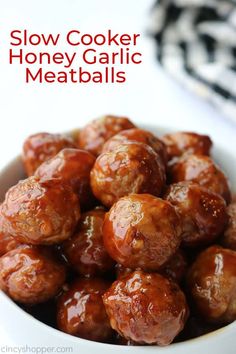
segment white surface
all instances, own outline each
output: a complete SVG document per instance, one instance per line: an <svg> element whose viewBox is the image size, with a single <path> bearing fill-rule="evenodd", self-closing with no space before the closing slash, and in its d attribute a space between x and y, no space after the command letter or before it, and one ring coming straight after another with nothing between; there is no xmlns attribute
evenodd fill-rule
<svg viewBox="0 0 236 354"><path fill-rule="evenodd" d="M142 48L144 59L142 66L130 67L128 71L128 82L124 85L59 85L55 86L34 84L26 85L23 81L23 70L16 66L9 66L8 61L8 44L10 30L27 28L36 32L62 32L72 28L78 28L87 32L96 31L101 32L109 28L122 32L139 32L144 33L148 20L148 13L153 0L122 0L118 1L104 0L11 0L0 0L0 62L0 119L1 123L0 136L0 168L20 151L23 139L29 134L39 131L63 131L83 125L87 121L104 113L123 114L133 118L135 122L146 122L175 127L179 129L193 129L210 134L221 146L227 142L228 149L235 153L235 136L236 128L234 124L223 117L213 108L199 98L187 92L163 73L156 63L153 44L148 38L143 35ZM0 319L0 343L10 344L9 340L1 329L3 323ZM236 165L231 164L234 171Z"/></svg>

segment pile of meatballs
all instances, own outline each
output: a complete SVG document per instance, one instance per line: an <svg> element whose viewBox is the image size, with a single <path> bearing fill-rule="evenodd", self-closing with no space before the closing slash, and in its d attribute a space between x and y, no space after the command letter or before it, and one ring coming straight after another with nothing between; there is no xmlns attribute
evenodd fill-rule
<svg viewBox="0 0 236 354"><path fill-rule="evenodd" d="M138 128L126 117L105 116L89 123L82 129L68 136L58 134L40 133L29 137L24 141L22 159L27 177L8 190L0 207L0 289L31 314L36 309L39 314L52 312L56 328L71 335L99 342L127 345L156 345L163 346L206 333L236 320L236 202L231 194L227 177L209 155L213 141L207 136L191 132L177 132L158 137L151 132Z"/></svg>

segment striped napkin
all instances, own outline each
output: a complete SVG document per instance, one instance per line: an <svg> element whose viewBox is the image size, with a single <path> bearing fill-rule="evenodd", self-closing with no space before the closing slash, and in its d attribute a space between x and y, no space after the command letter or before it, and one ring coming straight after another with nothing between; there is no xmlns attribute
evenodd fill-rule
<svg viewBox="0 0 236 354"><path fill-rule="evenodd" d="M222 112L230 117L236 122L236 0L157 0L151 13L151 20L150 31L157 45L157 57L162 66L172 75L187 87L208 100L221 109Z"/></svg>

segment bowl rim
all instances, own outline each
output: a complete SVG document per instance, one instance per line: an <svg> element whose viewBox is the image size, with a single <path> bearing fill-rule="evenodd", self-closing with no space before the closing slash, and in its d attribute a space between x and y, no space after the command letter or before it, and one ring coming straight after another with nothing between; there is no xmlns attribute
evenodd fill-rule
<svg viewBox="0 0 236 354"><path fill-rule="evenodd" d="M0 300L6 301L8 305L18 312L27 319L37 326L42 328L48 332L53 331L54 334L65 339L68 339L74 342L74 344L79 344L80 342L87 343L92 346L94 345L98 345L102 348L103 347L108 347L112 348L116 347L125 348L133 348L136 346L128 346L117 344L105 343L93 341L74 336L70 334L63 332L56 328L50 326L39 320L23 309L16 303L6 294L0 289ZM191 346L193 344L200 344L207 339L213 341L217 335L218 339L227 335L231 333L235 333L236 327L236 321L231 323L218 329L200 336L183 341L177 342L163 347L156 345L152 345L148 346L142 345L137 346L137 348L144 348L149 350L153 348L162 348L162 350L166 348L170 348L174 349L175 348L184 346L185 347Z"/></svg>
<svg viewBox="0 0 236 354"><path fill-rule="evenodd" d="M39 320L25 311L6 294L0 289L0 300L7 301L8 305L15 309L29 320L29 321L33 321L34 324L40 327L49 332L53 331L54 334L60 337L73 341L75 344L79 344L79 342L88 343L91 345L99 345L102 349L102 347L107 348L135 348L135 346L128 346L117 344L105 343L93 341L74 336L70 334L60 331L60 330L50 326ZM194 343L195 344L200 343L207 339L214 340L215 337L219 338L229 334L236 331L236 319L235 321L215 330L197 337L191 338L184 341L176 342L170 344L164 347L156 345L152 345L148 346L142 345L137 346L136 348L145 348L145 350L150 350L154 348L162 348L162 350L166 348L175 348L183 346L186 348ZM167 132L171 132L176 131L176 127L173 128L151 124L139 124L140 128L149 130L154 131L159 131L161 134L165 134ZM19 154L13 158L6 164L0 169L0 180L5 173L6 173L8 169L14 165L21 163L21 155ZM61 134L71 135L76 130L74 129ZM216 148L224 151L224 147L222 145L217 143ZM184 130L187 131L192 131L190 130Z"/></svg>

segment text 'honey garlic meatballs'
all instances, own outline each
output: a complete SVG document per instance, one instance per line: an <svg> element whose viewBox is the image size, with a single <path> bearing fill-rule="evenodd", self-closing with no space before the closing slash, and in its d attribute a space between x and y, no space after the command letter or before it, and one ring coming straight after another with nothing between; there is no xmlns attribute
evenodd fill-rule
<svg viewBox="0 0 236 354"><path fill-rule="evenodd" d="M128 142L118 146L112 151L104 153L98 157L91 172L91 186L94 194L105 206L110 207L121 197L134 193L149 193L158 196L161 194L166 180L165 168L160 158L151 147L142 143L132 142Z"/></svg>
<svg viewBox="0 0 236 354"><path fill-rule="evenodd" d="M209 155L212 144L210 137L191 132L175 132L177 133L166 134L160 139L164 142L166 146L169 159L170 160L175 157L178 157L185 154L192 154Z"/></svg>
<svg viewBox="0 0 236 354"><path fill-rule="evenodd" d="M107 140L121 131L126 129L135 128L135 126L128 118L124 117L119 117L108 115L100 118L96 119L89 123L80 131L79 136L78 146L83 149L90 151L93 155L97 156L101 153L103 145Z"/></svg>
<svg viewBox="0 0 236 354"><path fill-rule="evenodd" d="M225 245L225 247L233 250L236 251L236 202L229 204L227 208L227 212L229 219L228 225L226 229L225 230L224 234L221 239L221 242L224 247Z"/></svg>
<svg viewBox="0 0 236 354"><path fill-rule="evenodd" d="M111 257L119 263L126 267L134 269L139 268L152 271L157 270L174 255L180 245L182 228L179 217L173 206L168 202L150 195L144 194L133 194L118 200L106 215L103 226L103 233L104 243L107 250Z"/></svg>
<svg viewBox="0 0 236 354"><path fill-rule="evenodd" d="M95 198L93 197L92 192L90 186L90 172L95 162L95 157L91 154L84 150L67 148L60 151L56 156L45 162L36 170L35 175L39 177L41 181L46 181L52 179L57 179L63 182L70 184L75 193L78 195L80 204L83 209L90 207L93 203Z"/></svg>
<svg viewBox="0 0 236 354"><path fill-rule="evenodd" d="M26 173L29 176L33 175L37 168L44 162L56 155L60 151L65 148L74 148L75 146L72 139L60 134L39 133L30 136L26 139L24 143L23 148L22 158Z"/></svg>
<svg viewBox="0 0 236 354"><path fill-rule="evenodd" d="M188 289L199 315L200 315L207 321L217 323L228 323L236 320L236 252L231 250L225 249L218 246L212 246L205 250L199 255L189 271L187 282Z"/></svg>
<svg viewBox="0 0 236 354"><path fill-rule="evenodd" d="M224 199L219 195L209 191L205 188L193 182L180 182L170 186L165 196L165 199L175 206L181 218L183 231L182 235L183 243L186 246L192 247L206 245L214 241L224 230L227 224L228 218L226 212L226 205Z"/></svg>
<svg viewBox="0 0 236 354"><path fill-rule="evenodd" d="M128 340L143 344L156 344L163 346L170 344L183 328L188 316L188 308L184 294L180 289L177 284L156 273L148 274L141 271L135 271L122 279L114 282L110 288L103 294L103 299L107 313L110 319L111 327Z"/></svg>
<svg viewBox="0 0 236 354"><path fill-rule="evenodd" d="M96 278L92 278L90 279L85 279L75 280L63 294L58 298L57 315L57 320L58 328L62 331L75 336L95 341L104 342L109 342L113 334L113 331L110 325L108 317L102 300L102 296L109 286L109 284L104 280Z"/></svg>
<svg viewBox="0 0 236 354"><path fill-rule="evenodd" d="M28 179L21 181L16 185L10 188L1 207L1 214L3 219L2 226L5 233L11 235L18 241L22 243L33 244L50 244L59 243L70 237L73 233L80 217L80 210L78 198L72 190L70 186L62 184L58 181L53 181L41 182L35 177L29 177Z"/></svg>
<svg viewBox="0 0 236 354"><path fill-rule="evenodd" d="M14 300L21 303L33 305L47 301L57 295L65 280L65 268L54 257L48 249L38 248L34 246L22 246L7 253L0 258L0 288Z"/></svg>
<svg viewBox="0 0 236 354"><path fill-rule="evenodd" d="M83 214L79 222L77 230L72 237L64 242L62 247L63 253L72 268L79 273L85 276L92 276L107 272L113 269L115 263L106 250L103 241L102 227L105 215L105 210L102 208L95 208L95 209Z"/></svg>
<svg viewBox="0 0 236 354"><path fill-rule="evenodd" d="M128 141L133 141L143 143L152 147L155 152L159 155L164 165L166 165L167 161L167 153L165 144L163 142L150 132L142 129L134 128L122 131L111 138L104 144L102 151L102 153L104 152L111 151L116 147L121 144L125 143Z"/></svg>
<svg viewBox="0 0 236 354"><path fill-rule="evenodd" d="M197 183L211 191L221 195L225 199L228 204L231 198L231 195L227 178L218 166L214 163L212 159L207 156L195 155L189 155L191 156L186 156L181 159L172 166L170 173L170 175L172 182L188 181L192 181Z"/></svg>

